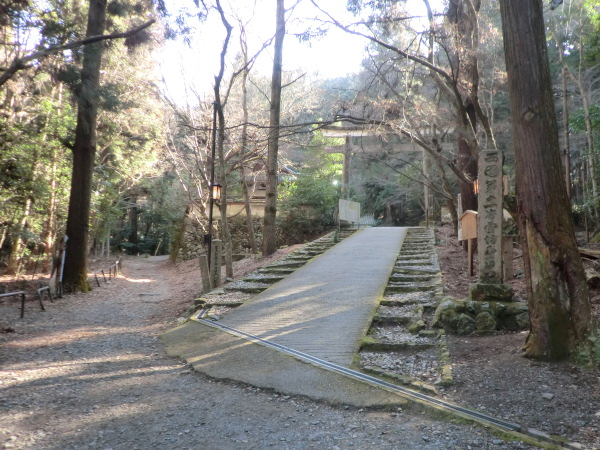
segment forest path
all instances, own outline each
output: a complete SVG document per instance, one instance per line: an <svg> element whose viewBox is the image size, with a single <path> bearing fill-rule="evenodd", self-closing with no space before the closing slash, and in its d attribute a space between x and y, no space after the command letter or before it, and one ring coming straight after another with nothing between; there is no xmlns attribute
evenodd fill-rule
<svg viewBox="0 0 600 450"><path fill-rule="evenodd" d="M334 407L305 398L285 396L237 383L216 381L196 373L179 361L166 357L157 336L172 325L175 310L189 304L199 281L196 264L175 265L159 258L126 258L122 276L85 294L69 295L52 303L42 313L33 302L28 302L25 319L20 319L18 302L0 304L0 326L14 328L14 332L0 334L0 448L38 449L155 448L317 448L414 448L431 449L463 447L476 443L486 448L501 441L478 427L446 423L418 413ZM527 448L506 443L502 448Z"/></svg>

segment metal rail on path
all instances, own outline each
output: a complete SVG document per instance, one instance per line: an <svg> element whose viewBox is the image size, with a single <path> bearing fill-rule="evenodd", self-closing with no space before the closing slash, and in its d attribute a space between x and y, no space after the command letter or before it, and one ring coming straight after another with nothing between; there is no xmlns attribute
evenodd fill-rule
<svg viewBox="0 0 600 450"><path fill-rule="evenodd" d="M21 306L20 317L23 318L24 316L26 293L25 291L13 291L15 292L4 293L0 294L0 298L15 296L17 296L21 297ZM41 310L45 310L42 300L41 296L39 299Z"/></svg>
<svg viewBox="0 0 600 450"><path fill-rule="evenodd" d="M100 269L100 270L94 273L94 277L98 287L100 287L100 283L98 279L98 274L100 274L101 273L105 283L107 282L105 274L104 269Z"/></svg>
<svg viewBox="0 0 600 450"><path fill-rule="evenodd" d="M232 335L282 352L320 367L388 390L427 407L459 416L465 419L477 422L485 426L490 426L500 431L512 433L514 436L544 448L563 449L579 449L584 448L579 443L553 439L551 435L532 428L523 429L520 425L464 407L444 401L426 394L387 382L375 377L323 360L304 353L233 328L202 317L208 309L203 309L192 319L209 326L224 331Z"/></svg>
<svg viewBox="0 0 600 450"><path fill-rule="evenodd" d="M520 432L522 429L520 425L473 410L450 403L407 388L390 383L369 375L332 363L309 355L304 353L227 326L201 317L206 312L203 309L197 316L195 320L212 327L220 329L228 333L283 352L332 371L343 374L352 378L394 391L402 396L409 398L420 403L450 412L456 413L467 418L495 426L504 430L514 432Z"/></svg>

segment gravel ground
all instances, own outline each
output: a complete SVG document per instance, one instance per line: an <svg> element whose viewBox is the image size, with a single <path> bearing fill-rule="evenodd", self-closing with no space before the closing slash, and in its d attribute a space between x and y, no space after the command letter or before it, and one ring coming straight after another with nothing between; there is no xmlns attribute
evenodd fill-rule
<svg viewBox="0 0 600 450"><path fill-rule="evenodd" d="M455 382L441 393L445 398L454 403L471 406L494 416L504 418L581 444L586 448L600 449L600 369L579 367L566 362L556 363L543 362L524 358L521 350L528 332L500 333L490 336L449 336L448 341ZM467 257L448 227L438 230L437 236L444 243L437 249L443 274L444 294L458 298L466 298L469 284L477 279L466 275ZM525 280L520 276L510 280L516 300L525 298ZM591 289L591 302L596 319L600 324L600 287ZM516 245L513 252L515 273L522 272L522 252Z"/></svg>
<svg viewBox="0 0 600 450"><path fill-rule="evenodd" d="M53 303L46 302L47 311L43 312L31 301L27 302L25 319L19 319L19 304L16 299L0 302L0 445L4 448L35 449L180 449L283 448L287 449L346 448L419 449L532 448L520 442L506 442L482 428L432 416L415 406L399 410L366 410L319 403L306 398L291 397L225 381L213 380L192 371L179 361L166 357L158 341L159 334L174 325L182 311L189 307L200 285L200 276L194 262L175 265L159 258L126 258L122 276L88 294L70 295Z"/></svg>

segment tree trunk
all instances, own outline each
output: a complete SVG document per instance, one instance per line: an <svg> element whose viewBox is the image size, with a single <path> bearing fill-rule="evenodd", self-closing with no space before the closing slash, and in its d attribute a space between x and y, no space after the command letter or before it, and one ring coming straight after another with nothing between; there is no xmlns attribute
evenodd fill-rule
<svg viewBox="0 0 600 450"><path fill-rule="evenodd" d="M571 170L570 147L569 124L569 110L568 101L567 78L568 77L567 68L563 66L561 73L562 85L562 90L563 120L564 158L565 184L568 198L571 199Z"/></svg>
<svg viewBox="0 0 600 450"><path fill-rule="evenodd" d="M249 121L248 105L247 82L249 71L247 67L248 61L247 48L245 40L242 43L242 50L246 67L242 74L242 102L243 122L241 138L240 159L242 162L240 166L240 171L244 204L246 215L246 224L249 241L252 253L256 254L258 251L250 202L250 195L248 190L248 186L246 182L246 174L244 156L247 148L248 138L248 119Z"/></svg>
<svg viewBox="0 0 600 450"><path fill-rule="evenodd" d="M96 133L98 88L100 84L100 70L103 47L103 43L94 43L84 47L81 90L78 101L77 123L75 133L75 141L73 149L73 162L71 186L66 233L69 239L67 246L63 281L73 289L85 292L89 291L90 287L87 276L87 252L93 169L96 146ZM107 0L90 0L86 37L104 34Z"/></svg>
<svg viewBox="0 0 600 450"><path fill-rule="evenodd" d="M594 221L598 224L600 220L600 214L598 208L598 188L596 178L597 168L596 170L593 129L591 118L591 114L589 102L586 92L582 90L583 88L583 82L579 86L581 94L582 104L584 111L584 119L586 127L587 147L587 158L589 171L589 175L588 179L591 180L591 196L592 200L591 205L591 213L592 211Z"/></svg>
<svg viewBox="0 0 600 450"><path fill-rule="evenodd" d="M456 197L453 193L452 187L448 181L446 174L445 168L441 161L434 159L438 171L442 189L446 203L450 213L453 226L454 235L458 235L458 213L456 203Z"/></svg>
<svg viewBox="0 0 600 450"><path fill-rule="evenodd" d="M593 327L591 308L583 265L577 247L569 204L563 179L558 131L546 45L545 28L541 0L522 1L516 0L501 0L500 5L502 15L505 55L509 86L516 170L517 208L522 242L531 325L525 348L525 356L548 360L559 360L572 356L576 348L583 346Z"/></svg>
<svg viewBox="0 0 600 450"><path fill-rule="evenodd" d="M477 126L475 110L471 102L467 100L466 110L470 123L463 124L459 127L458 136L459 164L459 169L472 180L477 179L478 165L478 161L474 154L476 154L478 149L473 150L467 137L460 130L470 126L475 131ZM461 180L459 183L460 187L461 199L463 210L469 210L478 211L478 205L477 196L471 183L467 183Z"/></svg>
<svg viewBox="0 0 600 450"><path fill-rule="evenodd" d="M23 239L24 231L26 229L31 210L31 206L32 202L28 197L23 208L23 214L18 226L18 233L12 241L12 246L8 261L6 273L10 275L14 275L18 273L25 243Z"/></svg>
<svg viewBox="0 0 600 450"><path fill-rule="evenodd" d="M218 100L217 107L217 111L219 123L217 147L218 147L219 163L219 174L222 185L222 197L220 206L221 222L221 226L224 244L224 251L226 270L226 277L233 278L232 240L227 215L227 188L225 160L224 151L225 129L225 119L222 106Z"/></svg>
<svg viewBox="0 0 600 450"><path fill-rule="evenodd" d="M281 97L282 83L282 52L285 33L285 19L284 0L277 0L275 45L271 91L270 118L270 128L268 140L268 148L266 186L266 193L263 228L263 256L269 256L277 251L276 234L277 196L278 172L278 153Z"/></svg>
<svg viewBox="0 0 600 450"><path fill-rule="evenodd" d="M49 171L50 175L49 186L49 197L46 212L45 222L43 226L42 239L44 247L44 253L46 256L43 267L43 272L48 272L51 268L53 253L54 239L56 234L55 225L55 216L57 189L57 168L58 164L56 152L56 148L52 145L50 149L49 162L50 166ZM59 83L57 87L57 100L60 105L62 101L63 84ZM57 114L61 114L61 108L59 108Z"/></svg>
<svg viewBox="0 0 600 450"><path fill-rule="evenodd" d="M52 261L52 251L54 243L55 225L56 191L57 193L57 165L56 152L54 148L52 148L50 158L50 172L51 176L49 182L49 195L44 226L42 234L42 240L44 247L44 253L46 256L44 264L43 271L47 273Z"/></svg>
<svg viewBox="0 0 600 450"><path fill-rule="evenodd" d="M129 230L130 228L128 239L129 242L135 246L131 248L133 252L138 252L138 244L139 240L138 237L139 222L137 198L138 197L134 196L129 199L130 206L128 210L129 212Z"/></svg>
<svg viewBox="0 0 600 450"><path fill-rule="evenodd" d="M226 178L226 164L224 152L225 130L225 118L220 91L220 86L223 78L225 67L225 56L227 51L232 29L226 18L219 1L217 0L217 7L220 14L222 22L226 30L226 37L224 41L220 57L221 62L219 74L215 78L214 95L215 93L215 105L218 122L217 150L219 162L219 176L222 184L221 193L221 203L220 207L221 223L224 245L224 250L226 269L226 277L233 277L232 246L232 240L228 224L227 211L228 186ZM221 261L217 261L217 265L220 267ZM215 161L212 162L214 168ZM212 203L211 205L211 215L212 213Z"/></svg>
<svg viewBox="0 0 600 450"><path fill-rule="evenodd" d="M458 167L471 180L475 180L477 176L479 146L475 138L477 129L477 116L474 102L477 102L479 78L477 49L479 42L478 24L477 15L481 5L481 1L461 0L451 0L446 14L447 18L454 28L452 50L450 54L450 61L455 73L460 74L458 86L462 85L464 91L460 103L457 107L457 135L459 158ZM478 210L477 196L471 183L459 180L463 210Z"/></svg>

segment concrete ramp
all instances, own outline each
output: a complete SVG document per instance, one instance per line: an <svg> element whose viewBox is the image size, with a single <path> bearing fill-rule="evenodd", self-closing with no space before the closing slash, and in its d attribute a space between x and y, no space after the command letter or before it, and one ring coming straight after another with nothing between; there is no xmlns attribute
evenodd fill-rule
<svg viewBox="0 0 600 450"><path fill-rule="evenodd" d="M366 332L379 300L383 293L406 232L404 228L363 228L304 266L225 316L220 322L225 325L327 361L347 367L351 365L353 356L358 350L360 340Z"/></svg>

